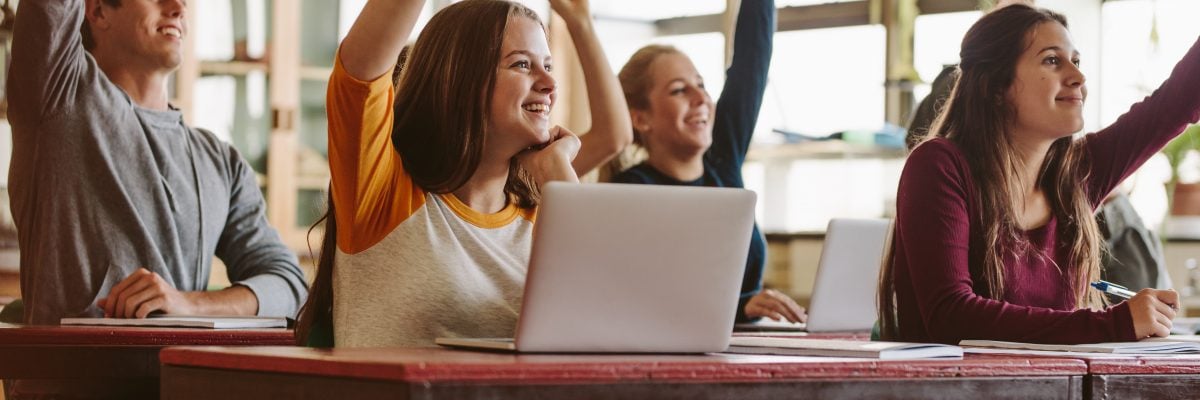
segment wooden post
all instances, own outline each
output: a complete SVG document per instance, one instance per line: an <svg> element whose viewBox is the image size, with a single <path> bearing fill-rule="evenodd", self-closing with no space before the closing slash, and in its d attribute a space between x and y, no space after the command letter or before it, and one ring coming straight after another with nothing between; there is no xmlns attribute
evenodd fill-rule
<svg viewBox="0 0 1200 400"><path fill-rule="evenodd" d="M296 165L298 161L297 139L300 83L299 69L300 63L299 31L300 17L300 8L295 0L275 0L272 9L272 28L269 73L269 102L272 115L267 168L267 189L268 219L279 231L285 243L291 248L304 248L303 230L296 227L297 191Z"/></svg>
<svg viewBox="0 0 1200 400"><path fill-rule="evenodd" d="M200 77L199 59L196 55L195 33L198 32L197 25L197 13L189 11L186 15L189 31L183 40L181 63L175 73L175 89L171 103L181 109L186 123L190 126L195 124L193 105L195 101L195 83Z"/></svg>
<svg viewBox="0 0 1200 400"><path fill-rule="evenodd" d="M882 19L887 32L886 61L886 72L885 121L894 124L904 126L908 121L914 105L913 84L920 79L913 65L914 32L915 20L919 12L916 0L874 0L881 3Z"/></svg>

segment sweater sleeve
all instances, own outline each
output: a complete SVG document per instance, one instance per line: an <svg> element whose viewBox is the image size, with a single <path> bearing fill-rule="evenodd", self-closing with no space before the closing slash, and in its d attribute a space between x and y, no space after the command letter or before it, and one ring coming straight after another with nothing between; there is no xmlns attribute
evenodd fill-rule
<svg viewBox="0 0 1200 400"><path fill-rule="evenodd" d="M40 123L43 118L54 113L62 104L69 104L79 86L78 78L83 72L86 54L80 34L80 27L84 19L84 0L38 0L22 2L18 10L13 34L11 76L19 79L8 79L9 116L31 124ZM23 130L16 133L37 131Z"/></svg>
<svg viewBox="0 0 1200 400"><path fill-rule="evenodd" d="M233 284L247 287L254 293L258 301L258 316L294 317L307 296L307 286L294 253L283 244L277 232L267 221L265 213L265 203L251 167L235 150L230 147L229 162L231 166L231 195L229 213L226 217L226 224L217 243L216 254L226 265L229 279Z"/></svg>
<svg viewBox="0 0 1200 400"><path fill-rule="evenodd" d="M726 72L726 79L721 96L717 103L713 119L713 143L707 155L722 175L736 187L742 187L741 169L757 122L767 83L772 53L776 14L775 2L771 0L742 0L736 23L732 61Z"/></svg>
<svg viewBox="0 0 1200 400"><path fill-rule="evenodd" d="M1200 119L1200 37L1177 64L1169 77L1152 94L1133 106L1113 123L1099 132L1086 136L1084 141L1091 164L1091 175L1088 183L1090 199L1094 208L1099 206L1104 198L1123 180L1137 170L1140 166L1192 123Z"/></svg>
<svg viewBox="0 0 1200 400"><path fill-rule="evenodd" d="M951 143L944 140L934 140L918 146L910 156L902 172L897 201L897 246L904 247L896 252L905 259L892 261L907 265L907 271L897 271L899 276L906 275L916 299L919 316L900 316L900 323L921 323L931 340L952 344L965 339L981 339L1044 343L1089 343L1134 340L1130 311L1125 303L1102 311L1083 310L1067 311L1017 305L980 296L973 291L974 283L969 271L969 255L971 219L969 212L969 189L971 182L965 161Z"/></svg>

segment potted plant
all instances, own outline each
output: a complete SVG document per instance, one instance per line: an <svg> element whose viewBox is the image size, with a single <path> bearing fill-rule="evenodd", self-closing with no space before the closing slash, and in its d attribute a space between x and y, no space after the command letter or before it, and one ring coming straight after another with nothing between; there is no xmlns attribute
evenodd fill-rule
<svg viewBox="0 0 1200 400"><path fill-rule="evenodd" d="M1171 215L1185 215L1200 216L1200 183L1186 183L1180 182L1180 167L1184 160L1191 151L1200 151L1200 125L1193 125L1187 129L1180 135L1167 144L1162 151L1167 158L1171 168L1171 177L1167 184L1168 203Z"/></svg>

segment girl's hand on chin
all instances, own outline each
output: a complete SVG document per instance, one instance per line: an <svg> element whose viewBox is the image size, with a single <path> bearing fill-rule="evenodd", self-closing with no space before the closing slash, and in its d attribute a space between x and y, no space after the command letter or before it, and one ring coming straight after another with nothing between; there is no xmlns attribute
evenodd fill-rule
<svg viewBox="0 0 1200 400"><path fill-rule="evenodd" d="M538 186L550 181L559 181L578 182L578 178L574 172L571 163L576 156L582 143L575 134L560 126L556 126L550 130L551 139L548 143L532 147L520 153L515 157L518 164L531 174Z"/></svg>

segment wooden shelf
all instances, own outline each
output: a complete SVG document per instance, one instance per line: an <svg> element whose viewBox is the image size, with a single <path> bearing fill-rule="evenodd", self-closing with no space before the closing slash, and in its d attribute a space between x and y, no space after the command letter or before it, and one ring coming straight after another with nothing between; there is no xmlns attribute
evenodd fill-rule
<svg viewBox="0 0 1200 400"><path fill-rule="evenodd" d="M327 189L329 184L329 177L304 176L296 176L296 187L301 190L318 190L323 191Z"/></svg>
<svg viewBox="0 0 1200 400"><path fill-rule="evenodd" d="M332 73L333 67L328 67L301 66L299 70L299 74L303 80L320 81L327 81Z"/></svg>
<svg viewBox="0 0 1200 400"><path fill-rule="evenodd" d="M243 61L199 61L199 70L201 74L210 76L217 75L245 76L253 72L259 72L265 74L269 74L269 64L265 62ZM313 81L327 81L332 72L333 67L305 66L301 66L298 71L301 79Z"/></svg>
<svg viewBox="0 0 1200 400"><path fill-rule="evenodd" d="M199 61L199 70L202 75L225 75L244 76L253 72L268 73L269 65L265 62L229 61Z"/></svg>
<svg viewBox="0 0 1200 400"><path fill-rule="evenodd" d="M9 248L7 249L0 250L0 274L6 273L15 274L19 273L20 257L19 249L13 248Z"/></svg>

